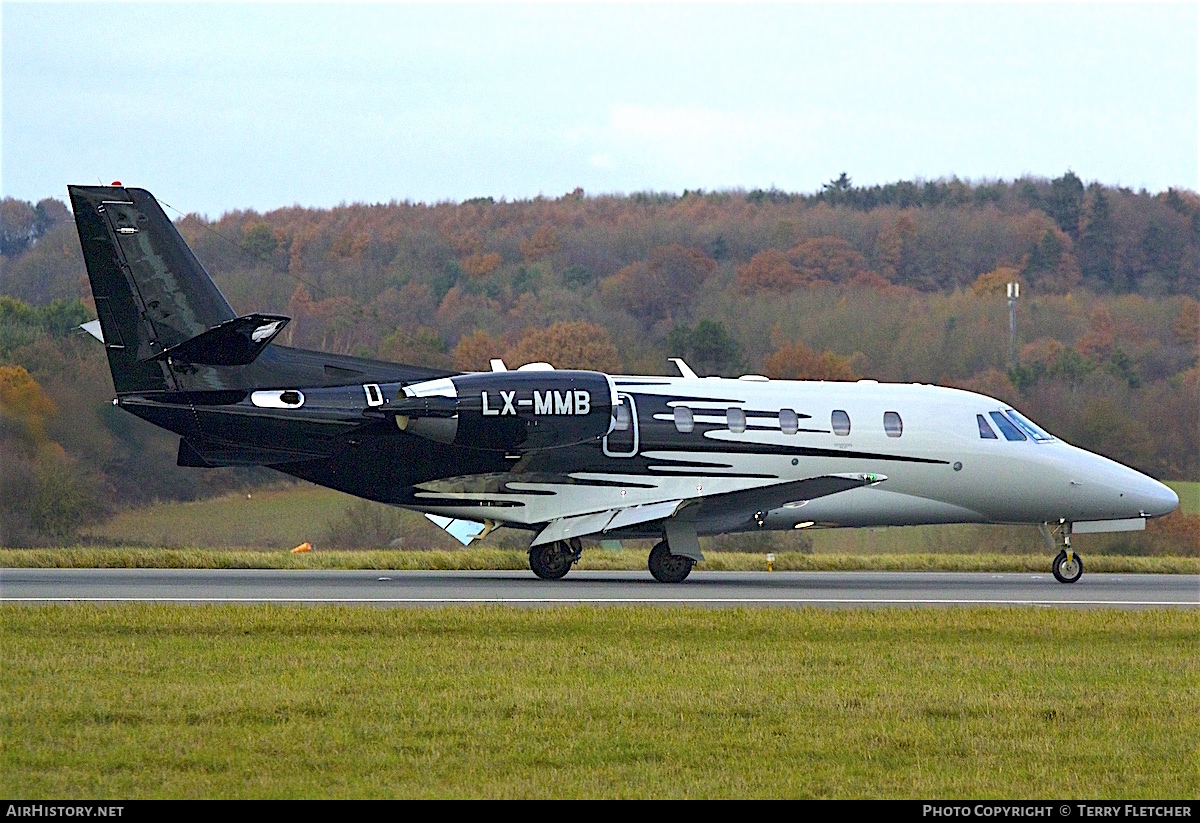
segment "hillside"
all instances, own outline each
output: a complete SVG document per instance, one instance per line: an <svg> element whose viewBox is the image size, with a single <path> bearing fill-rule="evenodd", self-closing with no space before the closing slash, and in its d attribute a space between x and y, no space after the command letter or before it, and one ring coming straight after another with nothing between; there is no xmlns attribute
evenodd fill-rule
<svg viewBox="0 0 1200 823"><path fill-rule="evenodd" d="M666 373L668 356L683 356L701 373L733 375L751 371L776 377L937 382L975 389L1007 400L1063 438L1166 479L1200 479L1200 371L1197 367L1200 281L1200 196L1180 189L1156 194L1084 183L1070 172L1059 178L988 182L908 181L863 189L842 175L814 194L733 191L590 196L583 192L516 202L408 203L230 212L214 220L180 214L177 225L238 312L275 311L294 317L281 343L451 368L485 368L490 357L628 372ZM63 202L50 198L34 204L8 198L0 203L0 430L6 459L0 473L5 543L64 539L89 520L152 499L191 499L276 480L269 470L185 470L174 467L175 439L109 406L112 390L102 352L72 328L93 316L74 224ZM1016 356L1010 360L1005 285L1021 282Z"/></svg>

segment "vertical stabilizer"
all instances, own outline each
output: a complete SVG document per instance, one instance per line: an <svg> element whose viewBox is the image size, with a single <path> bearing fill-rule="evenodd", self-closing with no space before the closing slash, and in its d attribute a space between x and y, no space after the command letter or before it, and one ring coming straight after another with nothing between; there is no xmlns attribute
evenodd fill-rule
<svg viewBox="0 0 1200 823"><path fill-rule="evenodd" d="M176 390L170 367L157 355L237 316L149 191L134 188L69 186L70 198L117 394Z"/></svg>

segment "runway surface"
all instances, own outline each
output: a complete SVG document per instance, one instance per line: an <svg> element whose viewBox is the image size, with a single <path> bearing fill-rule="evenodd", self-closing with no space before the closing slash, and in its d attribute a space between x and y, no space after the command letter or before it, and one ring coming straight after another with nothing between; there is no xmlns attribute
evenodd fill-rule
<svg viewBox="0 0 1200 823"><path fill-rule="evenodd" d="M1061 585L1048 573L844 572L694 572L682 585L657 584L647 572L574 571L560 581L540 581L530 572L217 570L113 569L0 569L0 603L94 602L370 604L384 606L469 604L580 605L659 604L663 605L837 607L934 606L1034 606L1072 608L1114 607L1119 608L1200 607L1200 575L1086 574L1077 584Z"/></svg>

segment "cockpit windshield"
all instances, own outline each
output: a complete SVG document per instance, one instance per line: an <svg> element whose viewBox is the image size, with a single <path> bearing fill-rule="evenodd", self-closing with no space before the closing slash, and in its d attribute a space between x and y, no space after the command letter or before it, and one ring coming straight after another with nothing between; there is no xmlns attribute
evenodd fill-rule
<svg viewBox="0 0 1200 823"><path fill-rule="evenodd" d="M1005 413L1017 426L1036 442L1049 442L1055 440L1054 437L1043 430L1035 424L1011 408L1007 408Z"/></svg>

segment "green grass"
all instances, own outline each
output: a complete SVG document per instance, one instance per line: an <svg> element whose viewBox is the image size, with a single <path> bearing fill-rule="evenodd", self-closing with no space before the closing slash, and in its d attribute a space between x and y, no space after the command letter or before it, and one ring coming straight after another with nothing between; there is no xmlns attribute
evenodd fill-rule
<svg viewBox="0 0 1200 823"><path fill-rule="evenodd" d="M1176 492L1180 501L1179 509L1186 515L1200 515L1200 482L1188 481L1170 481L1165 483Z"/></svg>
<svg viewBox="0 0 1200 823"><path fill-rule="evenodd" d="M0 549L0 568L201 568L421 570L529 570L527 554L523 549L478 548L444 551L369 550L323 551L295 554L285 551L198 549L156 549L141 547L77 547L46 549ZM777 551L773 565L775 571L847 571L851 570L1049 572L1050 554L1037 554L819 554ZM1086 570L1095 572L1200 574L1200 557L1150 557L1083 554ZM632 549L615 550L585 549L577 570L646 570L647 551ZM712 552L695 569L702 571L766 571L767 561L765 553Z"/></svg>
<svg viewBox="0 0 1200 823"><path fill-rule="evenodd" d="M205 500L183 503L161 503L120 513L107 522L84 531L84 536L113 543L173 547L215 546L232 547L291 548L306 541L317 541L329 522L357 499L352 496L308 484L300 484L279 489L227 495Z"/></svg>
<svg viewBox="0 0 1200 823"><path fill-rule="evenodd" d="M713 797L1192 798L1200 794L1200 611L1055 611L1027 609L846 610L639 608L520 609L488 608L389 609L257 606L183 607L1 606L0 796L36 798L255 797Z"/></svg>

